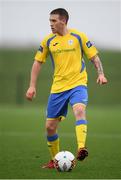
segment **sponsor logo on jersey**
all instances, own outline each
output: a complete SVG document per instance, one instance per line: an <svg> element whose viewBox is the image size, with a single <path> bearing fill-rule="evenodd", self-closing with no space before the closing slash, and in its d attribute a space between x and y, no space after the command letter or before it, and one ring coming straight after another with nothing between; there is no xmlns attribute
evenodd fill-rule
<svg viewBox="0 0 121 180"><path fill-rule="evenodd" d="M74 48L70 48L72 49L58 49L54 51L52 51L52 53L57 54L67 52L75 51L77 49Z"/></svg>

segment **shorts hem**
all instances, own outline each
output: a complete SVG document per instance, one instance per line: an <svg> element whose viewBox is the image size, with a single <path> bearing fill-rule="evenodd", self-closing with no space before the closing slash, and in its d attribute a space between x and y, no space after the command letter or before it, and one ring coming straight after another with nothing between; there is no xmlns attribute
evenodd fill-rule
<svg viewBox="0 0 121 180"><path fill-rule="evenodd" d="M76 107L75 106L80 104L81 105L85 107L87 106L87 104L81 103L76 103L72 105L72 107Z"/></svg>
<svg viewBox="0 0 121 180"><path fill-rule="evenodd" d="M47 120L57 120L62 121L67 117L63 116L58 116L60 117L48 118L47 116Z"/></svg>

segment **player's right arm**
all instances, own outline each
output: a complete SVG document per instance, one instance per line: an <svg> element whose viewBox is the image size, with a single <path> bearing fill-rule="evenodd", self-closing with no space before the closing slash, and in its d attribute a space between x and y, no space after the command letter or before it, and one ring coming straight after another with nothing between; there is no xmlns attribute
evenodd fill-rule
<svg viewBox="0 0 121 180"><path fill-rule="evenodd" d="M30 84L28 89L26 93L26 98L31 101L33 98L34 97L36 96L36 89L37 79L43 63L44 63L48 54L47 39L46 37L41 43L39 48L35 56L35 60L32 67L30 80Z"/></svg>
<svg viewBox="0 0 121 180"><path fill-rule="evenodd" d="M28 89L26 93L26 98L31 101L33 98L34 97L36 96L36 88L37 80L40 70L41 70L42 62L37 61L35 60L32 67L31 73L30 84Z"/></svg>

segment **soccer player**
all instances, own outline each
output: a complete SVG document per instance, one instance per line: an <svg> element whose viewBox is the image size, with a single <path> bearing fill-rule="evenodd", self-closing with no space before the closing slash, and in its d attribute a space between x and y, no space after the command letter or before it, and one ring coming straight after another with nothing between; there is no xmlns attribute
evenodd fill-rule
<svg viewBox="0 0 121 180"><path fill-rule="evenodd" d="M102 64L98 55L98 51L85 34L85 33L78 31L74 29L68 29L67 24L69 17L68 13L65 9L59 8L54 10L50 14L50 25L52 33L43 39L37 52L35 56L35 60L32 67L31 74L30 85L26 93L27 100L32 100L36 93L36 86L37 78L41 69L42 65L46 60L48 55L50 56L54 70L53 83L52 82L51 92L48 100L47 113L46 129L47 133L47 142L51 157L49 162L42 167L45 168L54 168L54 157L59 151L59 138L57 130L58 125L60 121L66 117L68 108L68 102L72 107L75 118L75 126L77 141L78 148L77 149L77 160L81 161L85 159L88 155L87 149L85 145L86 141L87 129L86 108L88 100L87 83L87 74L84 59L84 53L88 59L93 63L97 71L98 76L97 79L97 83L101 85L107 83L107 80L104 74Z"/></svg>

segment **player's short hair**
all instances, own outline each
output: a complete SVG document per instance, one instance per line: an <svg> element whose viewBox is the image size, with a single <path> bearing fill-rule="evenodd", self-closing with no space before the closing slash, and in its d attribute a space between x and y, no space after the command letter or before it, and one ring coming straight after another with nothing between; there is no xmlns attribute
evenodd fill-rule
<svg viewBox="0 0 121 180"><path fill-rule="evenodd" d="M58 14L60 17L65 18L66 22L66 25L69 19L69 15L67 11L68 10L66 10L62 8L58 8L53 10L50 12L50 15L54 14Z"/></svg>

